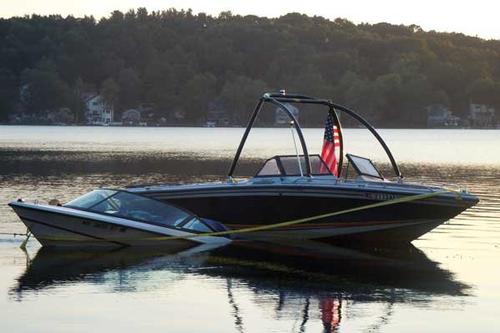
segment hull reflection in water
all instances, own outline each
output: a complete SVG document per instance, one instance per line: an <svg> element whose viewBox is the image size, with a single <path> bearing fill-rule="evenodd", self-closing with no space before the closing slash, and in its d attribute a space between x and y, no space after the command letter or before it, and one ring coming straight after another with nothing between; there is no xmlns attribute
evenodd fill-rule
<svg viewBox="0 0 500 333"><path fill-rule="evenodd" d="M384 303L389 313L393 304L409 302L432 302L432 296L440 295L457 296L466 294L468 286L455 280L450 272L440 268L420 251L411 245L392 249L350 248L320 245L314 242L306 243L300 248L254 242L241 242L231 245L209 250L203 244L191 249L168 253L164 250L140 251L131 248L112 251L62 251L49 248L41 248L18 279L17 285L10 290L11 296L20 301L31 293L42 291L53 293L59 288L69 284L88 283L102 286L111 293L134 292L145 289L163 291L176 287L177 280L207 278L218 280L217 287L226 289L227 300L237 329L243 332L245 320L242 304L238 304L239 289L243 288L253 295L251 299L256 306L276 312L276 316L300 316L301 332L308 321L320 319L328 332L341 324L343 311L367 302ZM383 313L381 318L389 314Z"/></svg>

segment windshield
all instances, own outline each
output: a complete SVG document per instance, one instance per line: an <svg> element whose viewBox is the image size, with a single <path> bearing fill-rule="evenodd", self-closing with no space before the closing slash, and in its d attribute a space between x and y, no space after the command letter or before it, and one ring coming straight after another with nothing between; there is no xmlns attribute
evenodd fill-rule
<svg viewBox="0 0 500 333"><path fill-rule="evenodd" d="M303 174L305 174L306 167L305 163L305 159L303 155L300 155L298 160L296 155L289 155L285 156L276 156L266 161L262 167L256 175L256 177L275 176L301 176L301 169ZM312 175L332 175L328 168L322 160L319 155L310 155L309 158L311 165L311 171ZM300 161L300 168L299 165L299 159Z"/></svg>
<svg viewBox="0 0 500 333"><path fill-rule="evenodd" d="M65 204L64 206L83 208L87 209L101 202L110 196L117 192L113 190L94 190L90 192L71 201Z"/></svg>
<svg viewBox="0 0 500 333"><path fill-rule="evenodd" d="M91 192L68 203L64 206L70 207L79 208L95 212L108 214L120 217L172 226L176 226L194 215L171 205L156 200L122 191L102 190L97 190Z"/></svg>
<svg viewBox="0 0 500 333"><path fill-rule="evenodd" d="M346 155L348 159L351 163L356 171L360 176L366 176L376 178L383 179L382 175L380 173L376 168L371 160L366 158L350 154L346 154Z"/></svg>

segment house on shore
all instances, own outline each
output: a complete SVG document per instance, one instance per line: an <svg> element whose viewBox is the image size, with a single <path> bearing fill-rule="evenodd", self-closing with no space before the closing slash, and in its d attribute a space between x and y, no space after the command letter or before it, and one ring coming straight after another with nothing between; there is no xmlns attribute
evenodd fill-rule
<svg viewBox="0 0 500 333"><path fill-rule="evenodd" d="M122 113L122 118L121 116L122 124L125 126L137 126L141 124L141 113L139 110L135 109L128 109Z"/></svg>
<svg viewBox="0 0 500 333"><path fill-rule="evenodd" d="M75 116L73 112L69 108L65 107L48 112L46 117L49 123L55 125L64 125L73 124L75 120Z"/></svg>
<svg viewBox="0 0 500 333"><path fill-rule="evenodd" d="M24 112L20 111L13 113L9 115L9 124L22 124L45 125L66 125L73 124L75 120L74 113L70 109L66 107L62 107L51 110L44 110L36 112Z"/></svg>
<svg viewBox="0 0 500 333"><path fill-rule="evenodd" d="M219 109L214 109L207 112L207 114L206 121L204 125L206 127L227 127L231 125L230 117L226 111Z"/></svg>
<svg viewBox="0 0 500 333"><path fill-rule="evenodd" d="M474 128L495 128L496 124L495 113L496 111L494 107L488 105L482 104L470 103L469 108L469 115L471 126Z"/></svg>
<svg viewBox="0 0 500 333"><path fill-rule="evenodd" d="M85 114L86 124L91 125L109 125L113 122L113 118L114 112L113 107L108 105L104 100L102 96L98 94L88 94L84 99L85 104L86 108Z"/></svg>
<svg viewBox="0 0 500 333"><path fill-rule="evenodd" d="M427 112L427 128L441 128L454 127L458 127L461 121L460 117L454 116L452 112L450 111L448 107L442 104L433 104L424 108Z"/></svg>

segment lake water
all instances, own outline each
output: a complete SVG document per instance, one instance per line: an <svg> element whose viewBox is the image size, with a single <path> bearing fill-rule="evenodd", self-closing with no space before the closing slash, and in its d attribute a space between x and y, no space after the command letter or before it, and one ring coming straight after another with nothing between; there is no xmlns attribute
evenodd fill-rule
<svg viewBox="0 0 500 333"><path fill-rule="evenodd" d="M0 326L2 332L86 332L91 331L252 332L499 332L500 307L500 130L381 130L408 180L428 183L451 184L467 189L480 197L481 203L403 248L395 249L340 248L329 246L310 253L291 248L246 244L207 251L200 247L181 252L130 249L104 252L47 250L31 239L25 253L18 247L24 238L0 234ZM239 128L127 128L0 126L0 233L22 233L26 230L6 203L19 197L44 201L57 198L64 202L95 187L157 182L193 182L223 179L243 131ZM250 175L264 159L276 154L295 154L289 129L257 128L251 136L239 174ZM365 132L359 129L347 129L345 151L370 157L390 176L390 170L383 152ZM318 152L322 142L322 129L306 129L305 134L311 153Z"/></svg>

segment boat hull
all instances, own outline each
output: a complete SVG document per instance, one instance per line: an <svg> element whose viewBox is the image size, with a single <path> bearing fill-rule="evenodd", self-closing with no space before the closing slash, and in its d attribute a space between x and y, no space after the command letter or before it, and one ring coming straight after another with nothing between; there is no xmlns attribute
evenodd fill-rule
<svg viewBox="0 0 500 333"><path fill-rule="evenodd" d="M219 221L232 230L273 224L351 209L407 196L422 194L422 191L406 192L374 192L349 189L349 190L300 186L294 187L247 187L244 191L234 186L203 191L199 190L185 191L144 192L143 195L174 204L190 211L199 216ZM455 194L444 194L429 199L407 202L352 212L340 215L317 219L313 221L264 231L235 235L244 238L272 241L274 239L281 241L288 239L294 241L302 239L312 239L336 242L356 240L366 242L410 242L474 205L478 201L476 197L467 194L461 195L459 199Z"/></svg>
<svg viewBox="0 0 500 333"><path fill-rule="evenodd" d="M198 244L225 244L231 240L219 237L176 238L193 235L189 233L173 229L121 218L116 218L99 214L60 207L17 202L13 202L9 204L29 230L43 246L96 247L150 246L163 246L179 250L186 249ZM173 236L177 239L167 239Z"/></svg>

